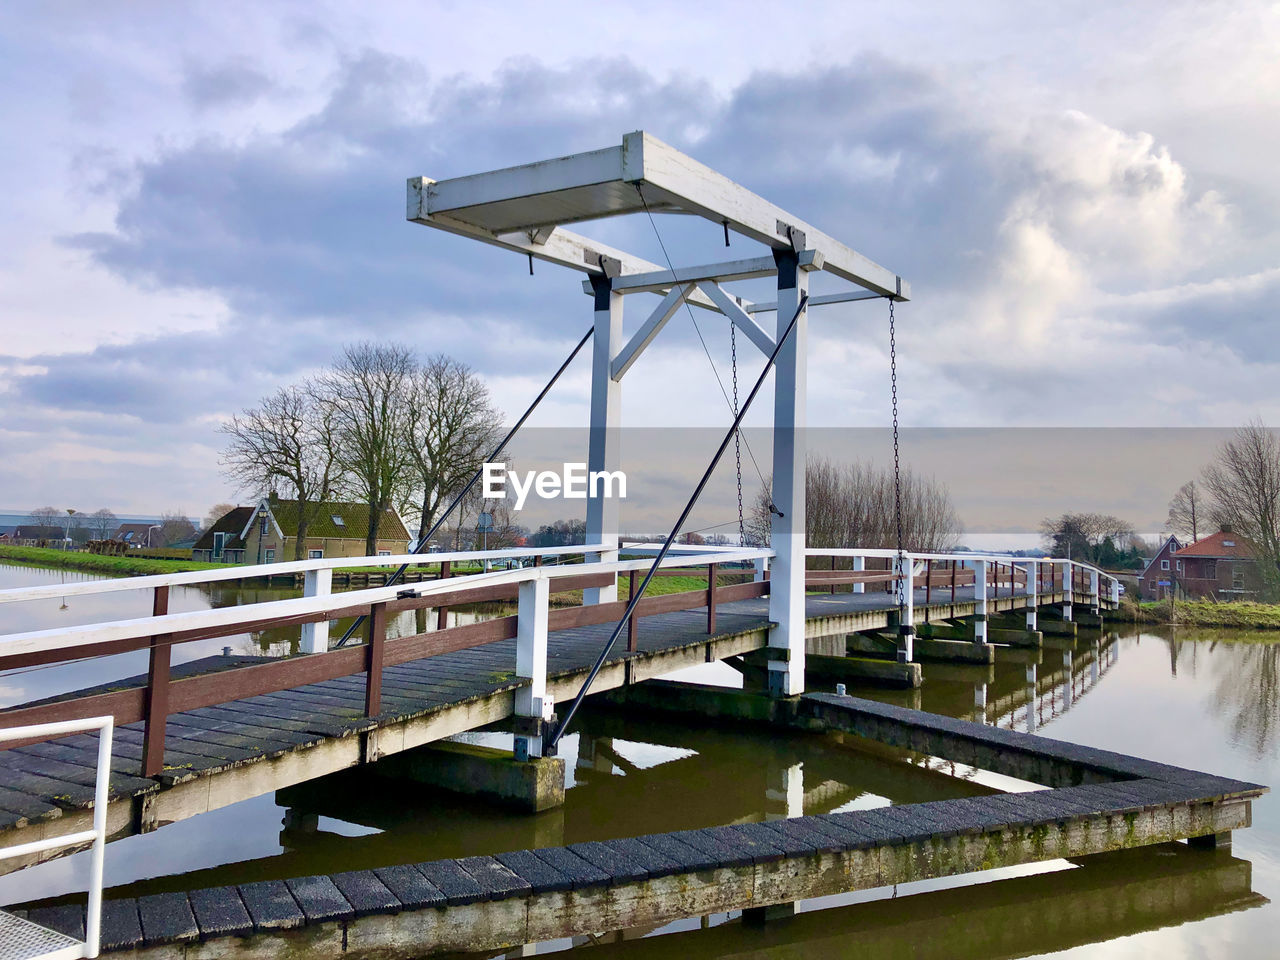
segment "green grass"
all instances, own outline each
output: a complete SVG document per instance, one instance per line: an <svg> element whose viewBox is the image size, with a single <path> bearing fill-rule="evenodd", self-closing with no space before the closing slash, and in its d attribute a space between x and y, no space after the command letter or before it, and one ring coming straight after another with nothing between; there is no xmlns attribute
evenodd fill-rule
<svg viewBox="0 0 1280 960"><path fill-rule="evenodd" d="M1122 602L1122 611L1125 618L1136 622L1197 627L1216 627L1255 630L1280 630L1280 605L1243 601L1219 602L1211 600L1177 601L1172 607L1167 600L1136 603L1126 597Z"/></svg>
<svg viewBox="0 0 1280 960"><path fill-rule="evenodd" d="M81 570L126 576L131 575L144 575L225 569L227 564L199 562L190 560L170 560L117 556L98 555L85 552L71 552L47 548L0 545L0 559L36 565L49 568Z"/></svg>

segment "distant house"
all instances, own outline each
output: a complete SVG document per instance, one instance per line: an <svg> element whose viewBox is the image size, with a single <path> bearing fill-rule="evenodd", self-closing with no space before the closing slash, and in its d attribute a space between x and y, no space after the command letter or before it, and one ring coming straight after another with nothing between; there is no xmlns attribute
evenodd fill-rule
<svg viewBox="0 0 1280 960"><path fill-rule="evenodd" d="M66 539L66 529L56 525L42 525L22 524L13 528L9 542L28 545L39 545L50 542L56 542L61 546Z"/></svg>
<svg viewBox="0 0 1280 960"><path fill-rule="evenodd" d="M159 544L159 527L143 523L122 523L117 528L111 539L125 543L132 547L145 547Z"/></svg>
<svg viewBox="0 0 1280 960"><path fill-rule="evenodd" d="M1139 579L1139 599L1144 600L1158 600L1166 598L1174 588L1175 576L1182 575L1183 561L1173 556L1183 545L1176 536L1170 536L1162 545L1156 555L1148 561Z"/></svg>
<svg viewBox="0 0 1280 960"><path fill-rule="evenodd" d="M274 563L294 560L298 531L298 502L273 498L263 498L255 507L236 507L199 536L192 551L193 559L229 563ZM367 504L328 502L319 507L309 524L304 549L306 558L365 557L365 538L369 516ZM394 510L389 509L381 519L376 551L378 555L407 554L410 536L402 520Z"/></svg>
<svg viewBox="0 0 1280 960"><path fill-rule="evenodd" d="M1236 600L1256 596L1262 585L1255 552L1251 544L1234 533L1229 526L1174 553L1174 561L1181 568L1177 575L1178 584L1186 595L1199 599Z"/></svg>

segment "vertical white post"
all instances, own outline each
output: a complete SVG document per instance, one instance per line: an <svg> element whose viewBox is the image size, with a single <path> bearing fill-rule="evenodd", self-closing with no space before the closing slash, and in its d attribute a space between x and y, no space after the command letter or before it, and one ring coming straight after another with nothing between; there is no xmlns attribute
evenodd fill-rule
<svg viewBox="0 0 1280 960"><path fill-rule="evenodd" d="M975 582L975 619L974 636L975 642L985 643L988 635L987 628L987 560L975 560L974 564Z"/></svg>
<svg viewBox="0 0 1280 960"><path fill-rule="evenodd" d="M754 559L753 563L754 569L753 582L762 582L766 579L765 575L769 568L769 558L765 557L759 557Z"/></svg>
<svg viewBox="0 0 1280 960"><path fill-rule="evenodd" d="M777 354L774 381L773 467L772 496L777 512L771 513L771 545L775 552L771 573L769 616L774 625L769 634L769 691L776 695L791 696L803 693L805 665L805 500L807 373L807 311L801 313L788 340ZM808 288L808 273L799 269L798 256L792 251L775 251L778 291L776 336L781 339Z"/></svg>
<svg viewBox="0 0 1280 960"><path fill-rule="evenodd" d="M1073 566L1072 561L1063 561L1062 568L1064 602L1063 603L1063 620L1069 622L1073 620L1072 603L1073 597L1072 582Z"/></svg>
<svg viewBox="0 0 1280 960"><path fill-rule="evenodd" d="M92 848L86 922L85 957L92 958L98 957L100 944L100 927L108 801L108 789L111 766L113 731L113 718L107 717L104 721L99 733L93 819L93 828L95 835Z"/></svg>
<svg viewBox="0 0 1280 960"><path fill-rule="evenodd" d="M1095 569L1089 569L1089 588L1090 594L1091 612L1096 616L1100 615L1100 582L1099 571Z"/></svg>
<svg viewBox="0 0 1280 960"><path fill-rule="evenodd" d="M549 578L541 575L534 579L522 582L519 587L516 665L516 677L529 679L529 683L517 689L515 695L515 716L533 721L526 729L517 728L517 737L527 739L529 757L542 757L542 721L548 719L552 706L546 694L548 635Z"/></svg>
<svg viewBox="0 0 1280 960"><path fill-rule="evenodd" d="M604 275L592 275L595 313L592 362L592 386L589 435L588 472L613 472L620 469L620 420L621 384L611 377L612 362L622 345L623 297L612 289L612 281ZM600 544L610 548L587 556L587 562L612 562L618 559L619 502L616 497L593 496L605 492L604 484L594 488L589 483L586 517L586 542L591 545ZM584 605L614 602L617 598L616 576L611 586L586 588L583 595Z"/></svg>
<svg viewBox="0 0 1280 960"><path fill-rule="evenodd" d="M329 621L302 624L301 631L300 651L305 654L323 653L328 651L328 641ZM304 597L326 596L331 593L332 579L332 568L306 571L304 575Z"/></svg>
<svg viewBox="0 0 1280 960"><path fill-rule="evenodd" d="M861 556L852 558L852 569L856 572L863 572L865 569L865 558ZM852 585L852 593L865 593L865 583L858 582Z"/></svg>
<svg viewBox="0 0 1280 960"><path fill-rule="evenodd" d="M1118 606L1120 601L1120 591L1119 593L1120 584L1118 580L1114 578L1110 578L1110 601L1113 606Z"/></svg>
<svg viewBox="0 0 1280 960"><path fill-rule="evenodd" d="M1029 631L1037 631L1038 575L1038 563L1033 560L1026 564L1027 592L1026 627Z"/></svg>
<svg viewBox="0 0 1280 960"><path fill-rule="evenodd" d="M915 562L908 554L895 559L897 570L897 589L900 618L899 629L898 662L909 663L913 661L914 617L914 590Z"/></svg>

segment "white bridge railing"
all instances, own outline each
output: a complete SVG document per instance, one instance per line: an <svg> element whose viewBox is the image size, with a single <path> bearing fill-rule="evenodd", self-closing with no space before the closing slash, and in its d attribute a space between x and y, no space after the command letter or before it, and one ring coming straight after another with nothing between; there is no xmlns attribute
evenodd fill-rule
<svg viewBox="0 0 1280 960"><path fill-rule="evenodd" d="M0 848L0 859L25 857L92 842L84 942L52 947L41 952L27 952L22 955L33 960L77 960L97 957L99 953L101 912L109 776L112 752L113 719L110 715L77 720L22 726L0 729L0 742L39 740L98 730L99 736L94 797L93 825L91 829ZM37 927L27 935L34 941L42 929ZM4 956L4 945L0 943L0 956ZM65 942L62 937L52 938L61 943Z"/></svg>

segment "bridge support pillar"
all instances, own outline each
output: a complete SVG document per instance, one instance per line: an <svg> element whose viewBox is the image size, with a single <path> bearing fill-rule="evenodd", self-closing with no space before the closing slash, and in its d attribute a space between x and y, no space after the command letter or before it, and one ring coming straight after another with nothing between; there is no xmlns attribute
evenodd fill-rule
<svg viewBox="0 0 1280 960"><path fill-rule="evenodd" d="M549 579L540 575L535 579L522 582L519 587L516 665L516 677L529 678L529 683L517 689L515 695L515 752L518 759L537 758L543 754L543 725L550 717L553 704L546 691L548 635Z"/></svg>
<svg viewBox="0 0 1280 960"><path fill-rule="evenodd" d="M897 660L901 663L912 663L914 658L914 586L915 562L910 557L900 556L895 561L899 610Z"/></svg>
<svg viewBox="0 0 1280 960"><path fill-rule="evenodd" d="M1062 588L1064 600L1062 606L1062 619L1067 622L1073 621L1072 603L1073 599L1072 566L1070 560L1062 563Z"/></svg>
<svg viewBox="0 0 1280 960"><path fill-rule="evenodd" d="M592 275L590 279L594 293L595 321L592 350L592 388L589 431L588 476L595 472L614 472L620 470L621 383L612 377L612 363L622 346L623 296L613 289L613 279L603 275ZM612 562L618 559L619 527L619 498L604 496L608 485L588 485L585 542L589 545L601 544L612 549L586 556L587 562ZM583 605L615 602L617 598L616 578L612 586L586 588L583 593Z"/></svg>
<svg viewBox="0 0 1280 960"><path fill-rule="evenodd" d="M770 572L769 617L773 624L768 637L769 692L776 696L793 696L804 692L805 660L805 470L806 464L807 312L801 311L790 337L777 354L774 381L774 436L771 527L770 542L775 553ZM800 268L798 249L773 252L777 266L777 338L781 338L809 288L808 272Z"/></svg>
<svg viewBox="0 0 1280 960"><path fill-rule="evenodd" d="M1038 587L1038 563L1033 560L1026 564L1027 592L1026 628L1029 632L1038 630L1037 621Z"/></svg>
<svg viewBox="0 0 1280 960"><path fill-rule="evenodd" d="M987 562L983 560L977 560L974 567L975 573L974 587L975 596L974 641L978 643L987 643L987 618L988 614L987 593Z"/></svg>
<svg viewBox="0 0 1280 960"><path fill-rule="evenodd" d="M326 620L320 622L303 624L301 628L300 652L306 654L323 653L328 651L328 636L329 624ZM304 575L304 597L324 596L331 593L332 569L308 570Z"/></svg>

